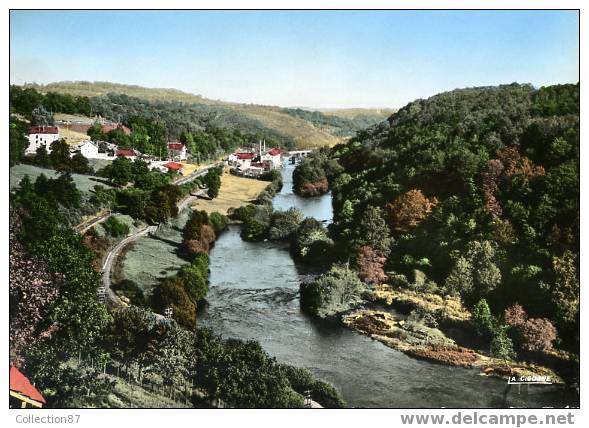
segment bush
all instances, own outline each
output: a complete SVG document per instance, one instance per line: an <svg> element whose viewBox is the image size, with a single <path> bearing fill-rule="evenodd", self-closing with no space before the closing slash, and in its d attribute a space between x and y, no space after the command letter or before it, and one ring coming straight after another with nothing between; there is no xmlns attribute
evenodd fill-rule
<svg viewBox="0 0 589 428"><path fill-rule="evenodd" d="M370 284L380 284L387 280L387 276L384 272L383 267L386 262L386 258L380 251L376 250L369 246L364 246L360 248L357 258L357 263L359 270L359 278L363 281Z"/></svg>
<svg viewBox="0 0 589 428"><path fill-rule="evenodd" d="M509 328L509 332L520 349L524 351L535 351L546 352L553 350L553 343L557 337L557 330L549 320L544 318L528 319L527 314L521 305L516 303L505 311L505 320Z"/></svg>
<svg viewBox="0 0 589 428"><path fill-rule="evenodd" d="M217 235L227 227L227 217L217 212L214 212L209 215L209 222L212 227Z"/></svg>
<svg viewBox="0 0 589 428"><path fill-rule="evenodd" d="M126 279L112 285L113 289L129 299L132 304L136 306L143 307L148 307L148 302L143 291L136 283L130 280Z"/></svg>
<svg viewBox="0 0 589 428"><path fill-rule="evenodd" d="M494 331L494 336L491 342L490 347L490 352L494 357L506 360L511 360L515 357L515 353L512 341L507 334L507 326L501 326Z"/></svg>
<svg viewBox="0 0 589 428"><path fill-rule="evenodd" d="M357 276L355 272L344 265L334 265L329 271L316 278L313 282L300 284L300 292L301 306L306 310L313 314L323 318L329 316L348 310L361 301L360 295L364 290L364 286Z"/></svg>
<svg viewBox="0 0 589 428"><path fill-rule="evenodd" d="M286 211L274 211L271 216L270 227L268 234L270 239L275 240L284 240L289 239L294 235L303 219L303 213L296 208L292 207Z"/></svg>
<svg viewBox="0 0 589 428"><path fill-rule="evenodd" d="M127 224L120 222L116 217L111 216L107 220L103 222L103 227L109 235L116 238L117 237L126 236L129 232L129 227Z"/></svg>
<svg viewBox="0 0 589 428"><path fill-rule="evenodd" d="M491 336L493 332L494 328L495 320L485 299L481 299L475 306L472 313L473 316L472 321L476 329L478 334L482 336Z"/></svg>
<svg viewBox="0 0 589 428"><path fill-rule="evenodd" d="M557 332L555 328L549 320L543 318L541 319L528 319L521 327L521 334L523 338L522 349L529 351L540 351L544 352L553 350L553 343L557 337Z"/></svg>

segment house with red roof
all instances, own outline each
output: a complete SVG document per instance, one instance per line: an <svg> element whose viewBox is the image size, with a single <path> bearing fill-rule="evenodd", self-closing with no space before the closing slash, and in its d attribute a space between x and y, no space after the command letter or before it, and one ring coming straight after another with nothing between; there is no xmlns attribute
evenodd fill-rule
<svg viewBox="0 0 589 428"><path fill-rule="evenodd" d="M35 154L38 148L45 147L45 148L49 154L51 152L50 145L55 141L59 140L60 137L58 127L54 126L34 126L29 128L28 133L29 146L25 150L25 154Z"/></svg>
<svg viewBox="0 0 589 428"><path fill-rule="evenodd" d="M173 161L160 165L168 171L175 171L179 173L180 174L182 174L184 165L180 163L174 162Z"/></svg>
<svg viewBox="0 0 589 428"><path fill-rule="evenodd" d="M9 402L10 408L23 408L32 407L41 408L46 402L43 396L27 378L14 366L10 366L9 383Z"/></svg>
<svg viewBox="0 0 589 428"><path fill-rule="evenodd" d="M186 145L181 143L168 143L167 147L168 151L168 159L173 161L178 160L187 160L187 152Z"/></svg>
<svg viewBox="0 0 589 428"><path fill-rule="evenodd" d="M265 162L269 162L274 169L279 168L282 166L282 150L278 148L273 148L266 153L267 154L262 155L261 160Z"/></svg>
<svg viewBox="0 0 589 428"><path fill-rule="evenodd" d="M115 152L116 157L123 157L133 161L135 160L139 153L133 149L119 149Z"/></svg>
<svg viewBox="0 0 589 428"><path fill-rule="evenodd" d="M240 170L245 170L249 168L251 164L254 160L256 154L252 152L237 152L228 156L228 160L229 164L236 167Z"/></svg>

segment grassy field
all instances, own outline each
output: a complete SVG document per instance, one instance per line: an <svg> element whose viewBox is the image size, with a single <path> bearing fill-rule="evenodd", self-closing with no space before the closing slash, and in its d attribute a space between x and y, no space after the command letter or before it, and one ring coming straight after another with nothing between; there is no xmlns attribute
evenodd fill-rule
<svg viewBox="0 0 589 428"><path fill-rule="evenodd" d="M49 178L55 178L59 175L55 170L42 168L36 166L24 164L19 164L10 168L10 188L11 190L17 187L24 176L28 175L33 182L39 175L43 174ZM110 187L104 183L103 178L77 174L72 174L72 177L77 187L81 192L88 193L93 190L94 186L101 185L105 187Z"/></svg>
<svg viewBox="0 0 589 428"><path fill-rule="evenodd" d="M221 188L218 197L212 200L199 199L196 203L192 205L192 209L204 210L210 213L215 211L223 214L227 214L227 210L232 207L236 208L247 204L256 198L258 194L262 192L269 183L264 181L248 178L238 177L227 173L222 176Z"/></svg>
<svg viewBox="0 0 589 428"><path fill-rule="evenodd" d="M83 133L73 131L65 128L59 127L59 132L60 138L64 139L69 145L74 144L91 139L89 136Z"/></svg>

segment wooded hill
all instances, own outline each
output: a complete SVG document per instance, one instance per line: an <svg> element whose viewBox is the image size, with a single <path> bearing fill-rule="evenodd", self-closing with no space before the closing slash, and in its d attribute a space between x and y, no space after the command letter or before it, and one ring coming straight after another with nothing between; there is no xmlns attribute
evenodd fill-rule
<svg viewBox="0 0 589 428"><path fill-rule="evenodd" d="M459 295L470 309L489 305L498 325L514 321L504 311L528 313L528 324L522 323L537 338L554 337L546 332L557 327L559 346L578 353L579 325L579 199L580 195L579 84L558 85L537 89L529 85L512 84L503 86L459 89L410 103L378 125L361 132L347 143L335 147L328 153L318 152L300 165L295 186L300 191L327 178L333 196L334 222L329 228L338 248L344 249L341 259L357 259L360 266L367 249L378 254L374 259L391 275L404 274L422 292ZM527 349L551 349L545 345Z"/></svg>
<svg viewBox="0 0 589 428"><path fill-rule="evenodd" d="M366 109L359 111L335 110L325 113L308 110L249 104L240 104L208 99L201 96L174 89L158 89L104 82L58 82L45 85L30 84L26 85L44 93L51 92L89 98L93 114L99 114L110 119L124 121L127 117L140 114L142 110L152 110L167 118L175 126L169 126L172 133L188 129L197 129L205 124L223 129L235 130L273 140L287 147L305 148L336 144L346 138L353 136L356 131L384 120L391 111Z"/></svg>

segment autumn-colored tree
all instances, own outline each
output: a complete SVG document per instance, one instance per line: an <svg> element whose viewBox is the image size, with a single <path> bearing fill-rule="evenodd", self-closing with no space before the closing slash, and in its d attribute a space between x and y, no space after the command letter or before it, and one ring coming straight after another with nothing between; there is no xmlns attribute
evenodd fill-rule
<svg viewBox="0 0 589 428"><path fill-rule="evenodd" d="M579 295L580 289L576 266L576 257L572 252L567 250L562 257L553 257L553 269L556 276L556 280L552 290L553 300L557 306L557 315L560 320L565 323L569 323L574 322L576 314L579 310Z"/></svg>
<svg viewBox="0 0 589 428"><path fill-rule="evenodd" d="M485 209L495 217L502 215L502 208L495 196L498 189L498 183L505 168L502 162L497 159L488 160L487 169L482 175L482 189L485 202Z"/></svg>
<svg viewBox="0 0 589 428"><path fill-rule="evenodd" d="M497 159L492 159L488 161L487 168L482 174L482 189L485 209L494 217L498 217L502 215L502 207L496 197L499 184L502 179L516 175L522 175L530 180L539 176L545 175L544 167L535 165L529 158L521 155L516 147L506 147L497 151Z"/></svg>
<svg viewBox="0 0 589 428"><path fill-rule="evenodd" d="M200 232L199 240L204 243L211 244L215 241L216 237L215 231L211 225L205 224L206 225L202 225Z"/></svg>
<svg viewBox="0 0 589 428"><path fill-rule="evenodd" d="M545 175L545 171L543 167L534 164L529 158L521 155L516 147L506 147L497 151L497 156L500 162L504 165L504 169L503 173L506 177L510 177L514 175L522 175L529 179L532 179L536 177Z"/></svg>
<svg viewBox="0 0 589 428"><path fill-rule="evenodd" d="M539 319L528 319L520 328L521 333L523 338L522 349L530 351L551 351L553 348L553 343L557 336L557 333L556 329L548 319L543 318Z"/></svg>
<svg viewBox="0 0 589 428"><path fill-rule="evenodd" d="M405 232L416 226L428 216L436 205L438 201L435 197L429 199L418 189L413 189L395 198L397 199L390 203L386 206L390 219L392 229L398 232Z"/></svg>
<svg viewBox="0 0 589 428"><path fill-rule="evenodd" d="M312 183L306 183L302 185L300 190L300 194L306 196L317 196L328 192L328 182L327 178L323 177L323 178L316 182Z"/></svg>
<svg viewBox="0 0 589 428"><path fill-rule="evenodd" d="M208 253L209 249L209 244L206 242L194 239L196 240L188 240L183 242L183 246L184 248L190 256L194 256L201 253Z"/></svg>
<svg viewBox="0 0 589 428"><path fill-rule="evenodd" d="M545 352L553 349L553 343L557 337L557 330L549 320L544 318L534 318L528 319L527 314L523 307L516 303L509 308L504 312L505 321L510 331L511 335L522 350L527 351L541 351Z"/></svg>
<svg viewBox="0 0 589 428"><path fill-rule="evenodd" d="M527 319L527 315L523 307L519 303L514 303L513 305L505 310L504 315L505 321L508 326L513 327L517 327L521 326L525 323Z"/></svg>
<svg viewBox="0 0 589 428"><path fill-rule="evenodd" d="M18 240L17 236L20 229L20 224L17 213L13 211L10 215L10 229L9 242L11 251L9 261L10 333L10 362L19 366L22 362L22 352L38 338L51 334L52 327L45 331L39 331L38 327L45 314L45 308L57 297L60 286L63 282L63 276L50 272L46 264L40 260L29 255Z"/></svg>
<svg viewBox="0 0 589 428"><path fill-rule="evenodd" d="M386 262L386 258L380 251L376 250L369 246L364 246L359 249L357 258L357 262L359 269L358 275L362 281L371 284L379 284L387 280L387 276L382 268Z"/></svg>

